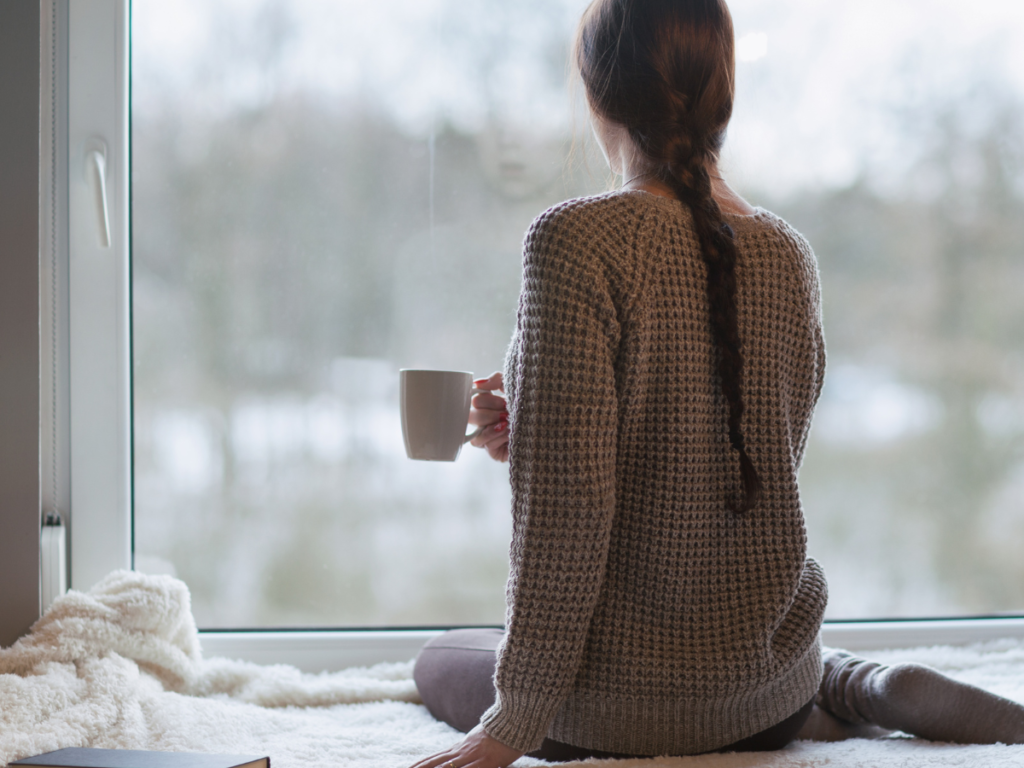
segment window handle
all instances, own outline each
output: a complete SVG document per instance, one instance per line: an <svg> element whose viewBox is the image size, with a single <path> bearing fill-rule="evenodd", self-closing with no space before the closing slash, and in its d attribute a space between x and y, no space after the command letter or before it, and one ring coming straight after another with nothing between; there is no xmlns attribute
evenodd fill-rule
<svg viewBox="0 0 1024 768"><path fill-rule="evenodd" d="M101 248L109 248L111 243L106 178L106 148L104 144L90 149L86 152L86 170L87 180L92 193L98 226L99 244Z"/></svg>

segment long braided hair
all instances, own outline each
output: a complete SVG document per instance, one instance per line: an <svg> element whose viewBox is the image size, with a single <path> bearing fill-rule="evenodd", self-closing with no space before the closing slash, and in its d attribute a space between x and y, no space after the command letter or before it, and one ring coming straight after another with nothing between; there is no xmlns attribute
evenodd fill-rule
<svg viewBox="0 0 1024 768"><path fill-rule="evenodd" d="M601 118L625 128L635 147L651 163L652 175L671 189L675 196L689 207L706 267L710 328L717 355L717 370L728 409L728 429L731 446L738 452L744 497L731 508L739 514L755 508L762 491L760 479L746 449L740 422L745 408L742 395L743 363L737 317L735 268L738 257L733 234L712 194L711 168L717 161L733 106L735 61L732 21L724 0L595 0L583 15L575 47L575 59L592 110Z"/></svg>

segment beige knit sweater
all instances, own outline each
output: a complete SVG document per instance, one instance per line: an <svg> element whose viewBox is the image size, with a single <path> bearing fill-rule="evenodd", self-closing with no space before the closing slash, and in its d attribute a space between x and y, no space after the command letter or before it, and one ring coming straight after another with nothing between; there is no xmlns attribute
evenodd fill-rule
<svg viewBox="0 0 1024 768"><path fill-rule="evenodd" d="M513 531L507 599L507 635L498 653L497 701L481 720L487 733L524 752L538 747L545 736L587 748L640 755L691 754L712 750L752 735L787 718L814 696L822 673L818 635L827 597L823 571L806 556L806 537L796 478L823 378L824 356L816 260L805 240L782 220L765 211L726 218L737 235L739 324L745 361L743 429L751 457L762 478L765 493L755 510L739 517L725 506L741 494L737 455L730 446L709 328L704 267L688 210L678 201L633 191L569 201L538 216L527 235L517 328L506 363L505 380L509 400Z"/></svg>

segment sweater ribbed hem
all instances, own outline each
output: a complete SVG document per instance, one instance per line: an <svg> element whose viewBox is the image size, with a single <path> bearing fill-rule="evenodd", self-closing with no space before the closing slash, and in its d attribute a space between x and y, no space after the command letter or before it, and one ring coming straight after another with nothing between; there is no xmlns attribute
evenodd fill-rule
<svg viewBox="0 0 1024 768"><path fill-rule="evenodd" d="M505 745L525 753L538 749L546 736L560 703L556 701L552 703L551 698L533 694L506 690L498 691L496 703L483 714L480 721L486 733Z"/></svg>
<svg viewBox="0 0 1024 768"><path fill-rule="evenodd" d="M616 700L579 693L573 694L558 711L548 735L558 741L590 749L623 754L656 756L697 754L718 749L765 730L792 715L813 698L819 687L822 671L820 642L815 642L788 673L753 691L730 697L704 699L642 700Z"/></svg>

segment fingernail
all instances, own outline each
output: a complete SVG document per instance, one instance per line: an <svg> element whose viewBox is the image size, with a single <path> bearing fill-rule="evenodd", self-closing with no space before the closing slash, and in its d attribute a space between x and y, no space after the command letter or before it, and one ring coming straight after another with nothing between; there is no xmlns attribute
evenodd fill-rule
<svg viewBox="0 0 1024 768"><path fill-rule="evenodd" d="M509 414L507 412L503 412L499 417L499 420L503 422L507 422L509 418Z"/></svg>
<svg viewBox="0 0 1024 768"><path fill-rule="evenodd" d="M472 382L476 385L482 384L487 382L486 378L482 379L477 379Z"/></svg>
<svg viewBox="0 0 1024 768"><path fill-rule="evenodd" d="M501 432L507 427L507 423L502 421L496 424L494 428L494 432Z"/></svg>

